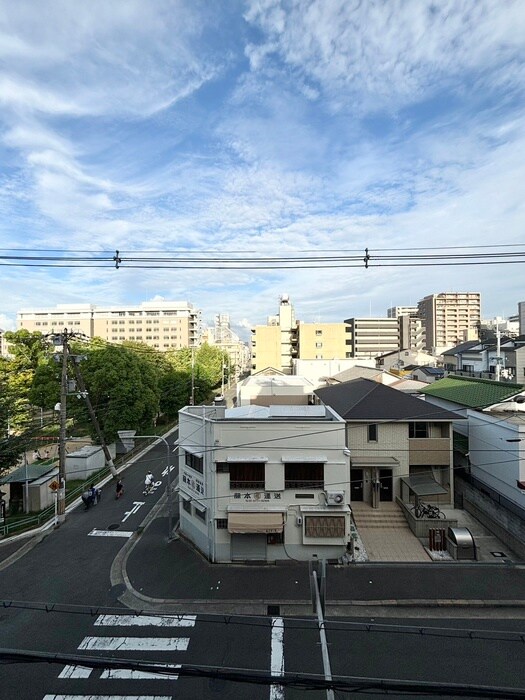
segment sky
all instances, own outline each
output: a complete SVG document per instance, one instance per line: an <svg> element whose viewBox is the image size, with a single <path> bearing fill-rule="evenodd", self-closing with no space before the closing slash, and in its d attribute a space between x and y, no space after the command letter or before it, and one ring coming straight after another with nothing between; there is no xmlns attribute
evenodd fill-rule
<svg viewBox="0 0 525 700"><path fill-rule="evenodd" d="M300 321L338 322L353 316L385 316L389 306L415 304L426 295L443 291L479 291L483 318L516 314L518 301L525 300L525 264L395 267L374 266L374 254L433 253L428 249L473 246L519 251L525 244L525 3L521 0L220 0L91 0L85 3L68 0L0 0L0 257L0 328L14 329L18 310L69 304L129 305L156 299L188 301L202 310L203 321L212 326L215 313L230 314L233 329L243 337L277 311L281 294L288 294ZM310 269L249 265L268 257L325 256L340 252L363 257L368 247L371 265ZM216 259L208 269L187 268L179 257ZM60 267L44 266L44 257L61 257ZM141 262L152 257L169 261L157 265ZM243 258L232 270L222 261ZM117 268L112 259L118 249L122 262Z"/></svg>

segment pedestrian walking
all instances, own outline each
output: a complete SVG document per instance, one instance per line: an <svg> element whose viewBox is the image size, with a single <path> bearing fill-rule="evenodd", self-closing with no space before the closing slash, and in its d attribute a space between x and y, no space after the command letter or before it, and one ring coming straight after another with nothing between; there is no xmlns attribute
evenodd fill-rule
<svg viewBox="0 0 525 700"><path fill-rule="evenodd" d="M124 490L123 483L122 479L119 478L116 484L116 499L118 500L123 494Z"/></svg>

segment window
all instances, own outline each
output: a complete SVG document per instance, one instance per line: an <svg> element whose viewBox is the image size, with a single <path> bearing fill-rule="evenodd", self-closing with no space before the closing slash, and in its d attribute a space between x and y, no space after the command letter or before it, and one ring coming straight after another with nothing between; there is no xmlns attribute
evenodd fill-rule
<svg viewBox="0 0 525 700"><path fill-rule="evenodd" d="M409 438L429 438L429 424L425 422L417 422L409 424Z"/></svg>
<svg viewBox="0 0 525 700"><path fill-rule="evenodd" d="M229 464L230 482L230 489L265 489L265 463L246 462L248 463L235 463Z"/></svg>
<svg viewBox="0 0 525 700"><path fill-rule="evenodd" d="M194 513L197 518L204 522L206 521L206 510L202 510L198 508L194 507Z"/></svg>
<svg viewBox="0 0 525 700"><path fill-rule="evenodd" d="M183 510L191 515L191 510L192 512L191 505L191 501L190 501L183 499Z"/></svg>
<svg viewBox="0 0 525 700"><path fill-rule="evenodd" d="M229 473L229 464L226 462L217 462L216 465L216 472L219 473Z"/></svg>
<svg viewBox="0 0 525 700"><path fill-rule="evenodd" d="M316 330L315 333L316 336L321 336L322 334L322 330Z"/></svg>
<svg viewBox="0 0 525 700"><path fill-rule="evenodd" d="M215 520L216 524L216 529L227 529L228 523L228 519L226 518L219 518Z"/></svg>
<svg viewBox="0 0 525 700"><path fill-rule="evenodd" d="M378 440L378 428L377 424L369 424L367 427L368 435L367 440L368 438L368 442L377 442Z"/></svg>
<svg viewBox="0 0 525 700"><path fill-rule="evenodd" d="M305 516L305 536L313 538L345 538L345 518L340 516Z"/></svg>
<svg viewBox="0 0 525 700"><path fill-rule="evenodd" d="M285 463L285 489L324 489L324 463Z"/></svg>
<svg viewBox="0 0 525 700"><path fill-rule="evenodd" d="M268 545L272 545L283 544L284 542L284 532L280 532L282 533L268 533L267 536L267 543Z"/></svg>
<svg viewBox="0 0 525 700"><path fill-rule="evenodd" d="M186 451L185 454L185 464L196 471L203 473L203 458Z"/></svg>
<svg viewBox="0 0 525 700"><path fill-rule="evenodd" d="M322 348L323 346L322 342L316 342L315 347L318 348Z"/></svg>

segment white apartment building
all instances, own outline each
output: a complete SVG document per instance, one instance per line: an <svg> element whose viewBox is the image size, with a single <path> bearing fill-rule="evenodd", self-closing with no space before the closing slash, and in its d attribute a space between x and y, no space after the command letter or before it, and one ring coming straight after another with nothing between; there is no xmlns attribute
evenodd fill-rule
<svg viewBox="0 0 525 700"><path fill-rule="evenodd" d="M428 295L418 303L418 313L423 322L425 333L426 350L432 354L439 355L445 350L466 341L478 339L481 314L480 294L476 292L444 292L436 294Z"/></svg>
<svg viewBox="0 0 525 700"><path fill-rule="evenodd" d="M216 314L214 326L203 333L203 340L209 344L219 348L228 355L230 363L230 376L226 378L230 381L237 382L241 376L249 371L251 358L250 351L248 347L230 327L230 316L227 314Z"/></svg>
<svg viewBox="0 0 525 700"><path fill-rule="evenodd" d="M349 337L351 337L353 342L351 348L350 357L355 358L367 358L371 359L389 352L396 350L400 347L400 338L399 323L397 318L372 317L363 317L361 318L349 318L344 321L348 328Z"/></svg>
<svg viewBox="0 0 525 700"><path fill-rule="evenodd" d="M151 301L132 306L120 306L102 307L91 304L64 304L48 309L24 309L17 313L17 327L31 332L38 331L44 334L60 332L65 328L72 332L81 333L90 338L99 337L111 343L120 343L127 341L144 343L161 351L165 351L201 345L201 311L186 301Z"/></svg>
<svg viewBox="0 0 525 700"><path fill-rule="evenodd" d="M180 530L211 562L230 562L251 560L270 561L289 559L336 558L343 555L351 538L351 520L349 502L350 457L345 445L345 423L331 408L324 406L250 406L227 409L222 406L189 406L179 411L179 460Z"/></svg>

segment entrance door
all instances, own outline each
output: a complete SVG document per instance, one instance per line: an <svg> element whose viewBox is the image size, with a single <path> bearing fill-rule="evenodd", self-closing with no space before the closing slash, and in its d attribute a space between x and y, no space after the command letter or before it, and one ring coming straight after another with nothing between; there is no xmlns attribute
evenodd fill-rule
<svg viewBox="0 0 525 700"><path fill-rule="evenodd" d="M363 469L351 469L350 496L350 502L363 502Z"/></svg>
<svg viewBox="0 0 525 700"><path fill-rule="evenodd" d="M392 469L380 469L379 471L381 487L379 492L380 496L380 501L393 501L393 488Z"/></svg>
<svg viewBox="0 0 525 700"><path fill-rule="evenodd" d="M231 557L232 561L248 561L246 560L266 561L266 556L267 534L231 534Z"/></svg>

